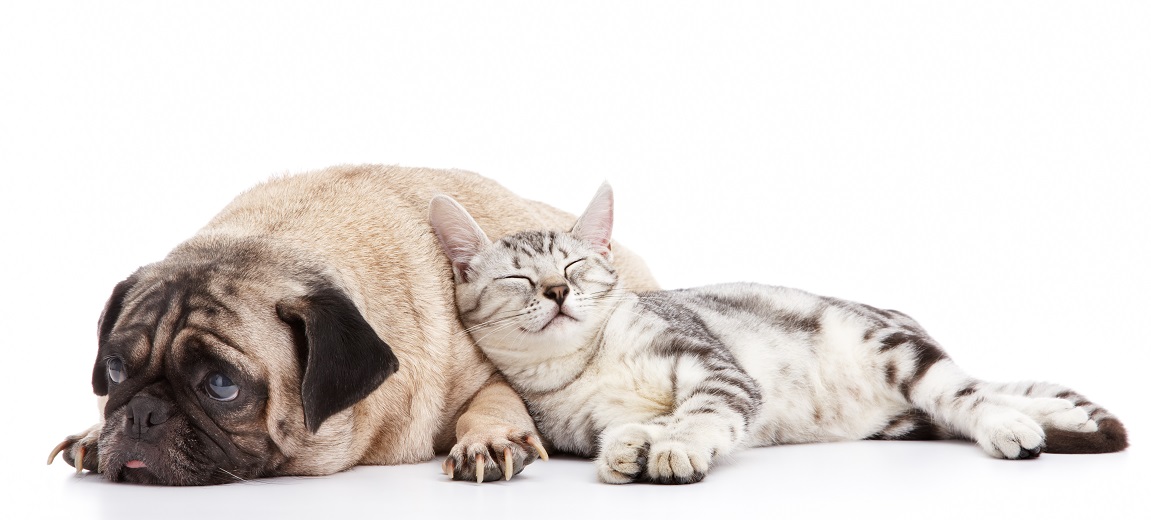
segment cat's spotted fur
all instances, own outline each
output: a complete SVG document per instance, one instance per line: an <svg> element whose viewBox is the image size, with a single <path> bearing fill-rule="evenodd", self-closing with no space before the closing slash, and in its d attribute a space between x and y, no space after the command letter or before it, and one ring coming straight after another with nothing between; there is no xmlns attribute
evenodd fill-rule
<svg viewBox="0 0 1151 520"><path fill-rule="evenodd" d="M455 268L460 318L484 351L525 399L540 430L556 449L597 459L599 478L608 483L632 482L691 483L703 478L715 459L741 447L862 439L973 439L991 456L1023 460L1048 452L1091 453L1123 450L1127 444L1124 427L1112 414L1065 387L1045 383L996 384L978 380L963 372L917 322L904 314L785 288L745 283L633 294L619 285L611 261L612 193L605 183L571 232L523 232L491 242L460 205L442 195L431 202L430 219Z"/></svg>

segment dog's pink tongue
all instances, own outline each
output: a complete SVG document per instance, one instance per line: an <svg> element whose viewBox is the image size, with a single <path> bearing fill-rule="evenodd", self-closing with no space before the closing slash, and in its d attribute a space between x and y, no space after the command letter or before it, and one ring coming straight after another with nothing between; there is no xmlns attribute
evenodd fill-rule
<svg viewBox="0 0 1151 520"><path fill-rule="evenodd" d="M146 464L142 461L138 460L131 460L124 465L129 468L135 469L146 468Z"/></svg>

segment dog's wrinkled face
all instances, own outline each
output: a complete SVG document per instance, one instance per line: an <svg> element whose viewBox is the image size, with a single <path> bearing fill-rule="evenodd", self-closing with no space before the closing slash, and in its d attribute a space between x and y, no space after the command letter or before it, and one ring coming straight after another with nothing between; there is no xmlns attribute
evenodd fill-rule
<svg viewBox="0 0 1151 520"><path fill-rule="evenodd" d="M264 476L330 471L320 465L348 465L337 457L326 461L298 460L315 454L311 446L339 436L344 423L334 420L318 435L321 425L374 391L398 366L394 354L365 321L347 295L320 277L287 273L270 263L240 265L230 260L175 262L170 260L144 268L117 286L101 318L99 351L93 371L93 390L108 397L98 451L100 469L110 480L169 485L197 485L223 483Z"/></svg>

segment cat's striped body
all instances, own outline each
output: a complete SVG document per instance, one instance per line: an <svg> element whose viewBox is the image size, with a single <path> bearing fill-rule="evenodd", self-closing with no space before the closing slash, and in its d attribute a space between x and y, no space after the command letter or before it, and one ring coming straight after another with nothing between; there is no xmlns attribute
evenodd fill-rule
<svg viewBox="0 0 1151 520"><path fill-rule="evenodd" d="M863 439L973 439L991 455L1008 459L1033 458L1041 452L1100 452L1124 449L1126 434L1117 418L1066 388L1043 383L993 384L976 380L959 369L917 323L906 315L791 289L753 284L728 284L686 290L633 293L619 286L610 262L610 191L601 190L572 233L524 232L489 244L477 228L469 236L477 241L466 255L452 255L461 317L481 347L525 399L542 434L559 450L596 458L601 480L616 483L644 480L672 483L694 482L704 477L715 458L747 446ZM448 252L460 249L444 217L450 207L433 204L432 219Z"/></svg>

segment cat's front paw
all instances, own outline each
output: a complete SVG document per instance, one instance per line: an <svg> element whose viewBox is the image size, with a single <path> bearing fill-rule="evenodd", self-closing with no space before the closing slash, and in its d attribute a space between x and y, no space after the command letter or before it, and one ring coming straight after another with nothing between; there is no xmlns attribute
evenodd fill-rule
<svg viewBox="0 0 1151 520"><path fill-rule="evenodd" d="M623 484L633 482L639 479L644 473L648 464L648 455L651 441L648 433L643 426L636 424L630 424L605 431L602 437L600 453L596 460L597 472L601 481L611 484Z"/></svg>
<svg viewBox="0 0 1151 520"><path fill-rule="evenodd" d="M1033 419L1022 413L1014 410L1008 410L983 418L976 432L976 442L989 454L994 457L1017 460L1022 459L1031 459L1039 457L1044 448L1045 436L1041 426Z"/></svg>
<svg viewBox="0 0 1151 520"><path fill-rule="evenodd" d="M443 472L455 480L474 480L478 482L493 481L501 478L508 480L536 459L537 455L544 460L548 459L547 453L537 436L531 432L517 432L509 431L496 433L471 433L459 439L442 465Z"/></svg>
<svg viewBox="0 0 1151 520"><path fill-rule="evenodd" d="M678 441L665 441L653 445L650 450L647 472L648 479L653 482L663 484L688 484L698 482L706 476L713 455L709 450L703 449Z"/></svg>
<svg viewBox="0 0 1151 520"><path fill-rule="evenodd" d="M62 453L64 461L75 468L78 475L84 468L95 473L100 472L98 446L99 437L102 425L98 424L79 434L69 436L52 450L48 459L48 464L52 464L57 455Z"/></svg>

